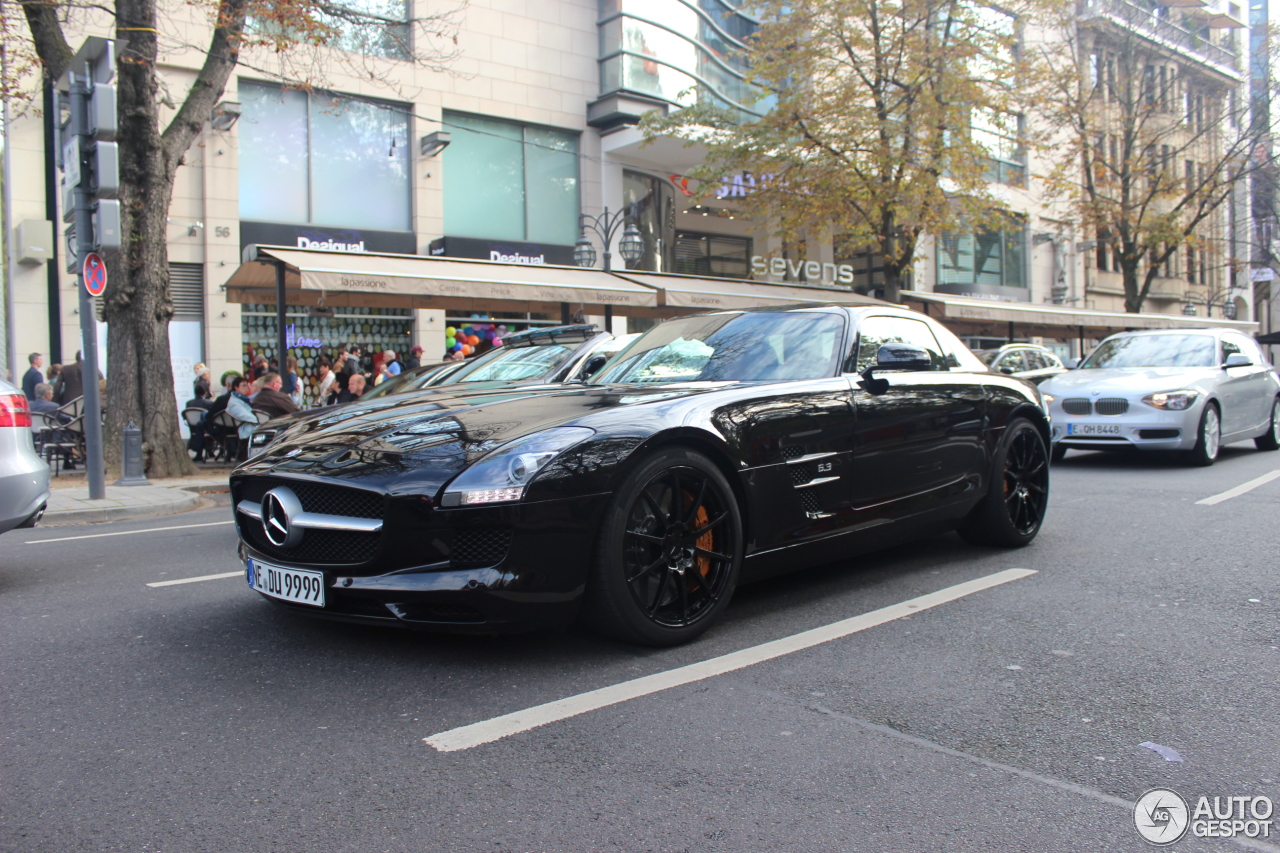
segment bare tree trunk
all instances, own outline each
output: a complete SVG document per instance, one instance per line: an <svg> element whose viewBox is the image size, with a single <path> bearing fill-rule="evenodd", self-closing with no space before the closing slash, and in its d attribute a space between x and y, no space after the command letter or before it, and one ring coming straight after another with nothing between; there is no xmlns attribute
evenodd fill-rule
<svg viewBox="0 0 1280 853"><path fill-rule="evenodd" d="M131 141L120 150L122 231L126 241L105 295L104 314L108 324L107 459L110 469L119 469L121 454L120 436L129 421L141 428L147 475L153 477L178 476L195 472L181 436L171 372L169 324L174 312L169 290L167 243L167 216L178 162L166 154L159 128L156 67L156 8L153 0L120 0L117 4L119 18L133 25L120 51L118 66L118 99L121 137Z"/></svg>

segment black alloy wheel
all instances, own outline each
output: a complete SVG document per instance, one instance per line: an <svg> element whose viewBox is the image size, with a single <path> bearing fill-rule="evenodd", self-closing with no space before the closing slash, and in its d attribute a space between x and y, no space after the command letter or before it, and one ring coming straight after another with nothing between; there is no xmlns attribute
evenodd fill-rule
<svg viewBox="0 0 1280 853"><path fill-rule="evenodd" d="M741 563L742 538L740 513L731 488L718 468L703 455L681 447L659 451L634 470L617 492L605 516L587 595L586 619L598 630L625 641L662 647L687 642L705 631L725 609L736 585Z"/></svg>
<svg viewBox="0 0 1280 853"><path fill-rule="evenodd" d="M1015 418L1006 428L996 453L988 491L959 530L961 536L972 543L1008 547L1019 547L1029 544L1039 532L1047 510L1049 491L1049 455L1042 434L1035 424L1024 418Z"/></svg>

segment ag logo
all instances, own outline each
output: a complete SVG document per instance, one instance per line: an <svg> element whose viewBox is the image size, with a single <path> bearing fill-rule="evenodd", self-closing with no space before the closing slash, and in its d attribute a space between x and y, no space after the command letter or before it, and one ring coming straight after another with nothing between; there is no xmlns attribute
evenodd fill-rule
<svg viewBox="0 0 1280 853"><path fill-rule="evenodd" d="M1185 800L1177 793L1167 789L1154 789L1145 793L1135 804L1134 817L1135 827L1144 840L1156 845L1163 846L1175 843L1181 839L1187 831L1189 824L1189 809Z"/></svg>

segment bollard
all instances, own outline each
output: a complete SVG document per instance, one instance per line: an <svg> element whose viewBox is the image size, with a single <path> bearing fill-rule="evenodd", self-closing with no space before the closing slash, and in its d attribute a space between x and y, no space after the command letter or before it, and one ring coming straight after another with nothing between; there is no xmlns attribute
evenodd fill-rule
<svg viewBox="0 0 1280 853"><path fill-rule="evenodd" d="M131 420L123 432L123 440L122 477L113 485L122 486L150 485L144 474L141 431Z"/></svg>

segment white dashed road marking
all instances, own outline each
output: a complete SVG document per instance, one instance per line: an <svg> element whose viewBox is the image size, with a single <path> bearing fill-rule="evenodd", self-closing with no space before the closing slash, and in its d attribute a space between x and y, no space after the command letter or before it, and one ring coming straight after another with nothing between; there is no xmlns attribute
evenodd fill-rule
<svg viewBox="0 0 1280 853"><path fill-rule="evenodd" d="M25 544L39 544L107 537L176 530L180 530L234 524L233 520L175 526L104 533L36 540L29 541Z"/></svg>
<svg viewBox="0 0 1280 853"><path fill-rule="evenodd" d="M145 586L152 588L156 588L229 578L236 577L245 577L245 570L179 579L148 583Z"/></svg>
<svg viewBox="0 0 1280 853"><path fill-rule="evenodd" d="M1272 481L1280 476L1280 468L1231 489L1196 502L1197 505L1214 505L1241 495Z"/></svg>
<svg viewBox="0 0 1280 853"><path fill-rule="evenodd" d="M1034 570L1017 568L1006 570L834 623L711 659L602 688L433 735L423 740L440 752L464 750L551 723L640 697L727 673L841 638L997 586L1035 574Z"/></svg>

